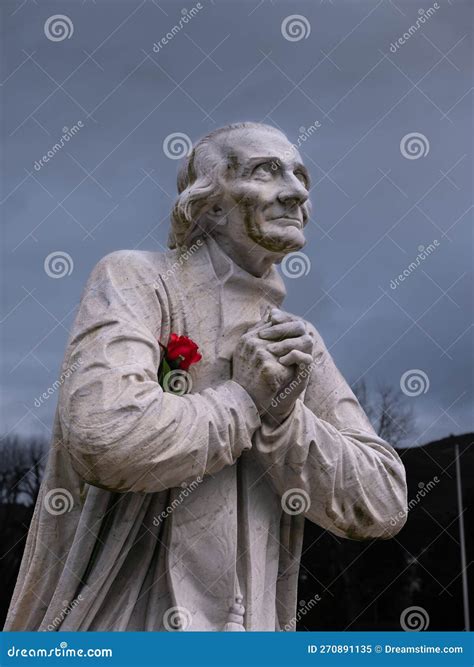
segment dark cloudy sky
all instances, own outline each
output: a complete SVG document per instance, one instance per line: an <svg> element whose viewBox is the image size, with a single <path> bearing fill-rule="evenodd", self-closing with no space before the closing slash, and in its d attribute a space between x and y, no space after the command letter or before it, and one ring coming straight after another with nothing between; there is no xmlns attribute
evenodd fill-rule
<svg viewBox="0 0 474 667"><path fill-rule="evenodd" d="M178 131L194 140L211 129L233 121L256 120L280 126L295 143L302 130L320 124L300 148L312 176L313 219L309 225L305 276L288 279L287 309L306 317L320 330L338 365L350 382L360 378L397 387L407 370L421 378L423 394L405 398L417 413L417 430L410 442L419 444L448 434L472 431L472 157L471 2L451 0L428 1L388 0L314 1L202 0L202 8L157 51L152 49L195 4L161 0L64 0L60 2L5 0L2 4L4 38L1 79L5 108L2 121L4 179L2 183L3 279L2 324L3 432L49 433L57 396L35 408L35 400L55 382L75 308L88 274L102 256L118 248L161 249L165 244L178 164L162 150L165 139ZM68 254L69 274L55 279L45 269L45 258L56 252ZM63 135L63 127L80 129L47 164L34 166ZM394 289L392 282L436 239L435 250ZM53 31L54 15L62 15L67 37ZM423 15L404 45L390 48Z"/></svg>

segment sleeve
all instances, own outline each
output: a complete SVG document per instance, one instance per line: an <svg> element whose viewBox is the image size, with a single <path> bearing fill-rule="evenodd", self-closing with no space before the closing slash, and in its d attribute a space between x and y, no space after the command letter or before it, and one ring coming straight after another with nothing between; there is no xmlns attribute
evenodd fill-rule
<svg viewBox="0 0 474 667"><path fill-rule="evenodd" d="M177 395L165 393L157 382L160 354L158 340L169 317L166 304L156 283L152 284L153 266L143 267L137 257L142 253L122 251L107 256L96 266L85 289L69 344L64 364L67 368L59 399L59 415L65 444L76 472L89 484L120 492L158 492L215 472L234 463L243 451L250 448L253 434L261 423L253 400L239 384L229 381L195 394Z"/></svg>
<svg viewBox="0 0 474 667"><path fill-rule="evenodd" d="M254 443L263 466L282 499L282 508L291 514L303 511L306 518L339 536L354 539L389 538L395 535L405 523L407 513L406 482L404 466L394 449L377 435L353 393L336 367L319 334L312 327L312 332L316 339L314 362L310 371L311 375L303 400L297 399L293 410L283 423L274 428L265 421L254 437Z"/></svg>

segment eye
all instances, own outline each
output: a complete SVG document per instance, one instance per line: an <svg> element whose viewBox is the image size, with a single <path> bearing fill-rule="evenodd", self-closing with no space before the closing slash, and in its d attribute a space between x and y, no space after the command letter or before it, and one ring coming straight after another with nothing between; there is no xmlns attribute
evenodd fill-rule
<svg viewBox="0 0 474 667"><path fill-rule="evenodd" d="M305 173L301 171L295 171L294 174L307 190L309 189L309 184L308 179Z"/></svg>
<svg viewBox="0 0 474 667"><path fill-rule="evenodd" d="M252 173L252 178L267 179L271 177L279 168L277 163L273 161L267 162L257 165L254 169Z"/></svg>

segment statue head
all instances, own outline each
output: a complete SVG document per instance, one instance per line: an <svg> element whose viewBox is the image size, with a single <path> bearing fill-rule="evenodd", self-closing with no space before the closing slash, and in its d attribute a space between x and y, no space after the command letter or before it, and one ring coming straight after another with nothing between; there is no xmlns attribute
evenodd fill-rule
<svg viewBox="0 0 474 667"><path fill-rule="evenodd" d="M189 245L196 236L207 234L244 252L263 251L274 255L276 261L287 253L300 249L305 244L304 229L309 213L308 191L310 178L298 152L281 131L268 125L246 122L227 126L214 131L197 142L178 175L178 198L172 212L172 222L169 244L171 248Z"/></svg>

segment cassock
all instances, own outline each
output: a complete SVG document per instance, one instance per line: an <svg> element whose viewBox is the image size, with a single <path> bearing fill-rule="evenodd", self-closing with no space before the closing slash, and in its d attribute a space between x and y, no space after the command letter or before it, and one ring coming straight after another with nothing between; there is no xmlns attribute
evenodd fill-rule
<svg viewBox="0 0 474 667"><path fill-rule="evenodd" d="M305 518L341 537L360 539L392 537L401 527L406 509L406 485L404 467L394 449L377 435L313 326L308 325L315 340L315 354L308 386L285 421L275 429L263 422L247 391L232 379L232 355L241 335L262 319L271 307L281 305L286 291L276 268L257 278L236 265L212 239L199 239L186 253L121 251L105 256L95 267L85 288L61 368L61 385L48 464L37 501L5 630L106 630L269 631L294 629L298 573ZM199 345L203 360L189 368L189 392L181 395L163 391L157 380L160 359L171 333L188 336Z"/></svg>

